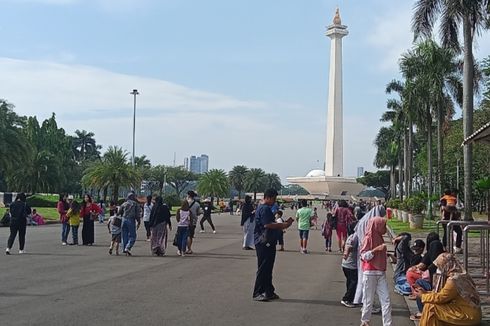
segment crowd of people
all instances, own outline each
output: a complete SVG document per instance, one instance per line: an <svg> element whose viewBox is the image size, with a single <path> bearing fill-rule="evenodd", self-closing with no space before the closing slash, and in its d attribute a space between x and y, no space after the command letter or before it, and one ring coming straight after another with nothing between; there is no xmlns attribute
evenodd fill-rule
<svg viewBox="0 0 490 326"><path fill-rule="evenodd" d="M413 240L410 233L401 233L393 239L394 253L389 253L384 238L387 228L386 210L379 202L369 207L354 206L342 200L326 206L327 213L321 227L321 234L325 240L325 250L332 253L332 234L336 234L338 250L342 256L341 267L346 280L346 291L340 302L348 308L361 307L361 326L369 326L372 313L382 312L383 326L393 326L390 295L386 273L388 260L395 264L393 281L396 292L416 301L420 311L409 318L420 321L421 326L443 325L478 325L481 319L481 312L479 294L470 276L461 266L454 254L446 253L446 233L441 241L438 234L434 232L428 234L425 242L421 239ZM300 201L294 217L284 218L283 208L277 202L277 191L270 189L264 193L264 198L257 206L248 195L240 208L244 250L255 250L257 258L257 270L253 294L253 301L267 301L279 299L271 280L278 246L280 251L284 250L284 232L296 221L298 230L300 254L308 254L308 242L311 229L315 228L320 218L316 209L305 200ZM110 236L109 254L119 255L121 249L123 254L129 257L136 240L136 232L143 220L151 254L157 256L166 255L169 232L172 228L171 211L160 196L148 196L142 205L131 191L120 207L110 202L107 226ZM61 245L78 245L78 230L82 219L81 245L92 246L95 242L95 220L104 223L100 218L105 210L102 202L94 203L90 194L85 194L82 204L67 195L61 194L57 205L61 226ZM194 191L189 191L186 198L176 213L176 230L173 242L180 256L191 255L196 228L199 222L201 232L205 232L204 223L208 222L215 234L216 230L211 217L214 208L209 198L205 199L202 205ZM19 254L24 253L26 227L30 218L41 224L41 220L26 202L26 194L20 193L8 209L10 233L5 254L10 255L15 239L19 237ZM441 218L451 220L457 218L457 211L453 208L455 200L449 192L441 198ZM460 234L456 231L458 238L455 249L461 248ZM381 305L380 309L374 306L376 294Z"/></svg>

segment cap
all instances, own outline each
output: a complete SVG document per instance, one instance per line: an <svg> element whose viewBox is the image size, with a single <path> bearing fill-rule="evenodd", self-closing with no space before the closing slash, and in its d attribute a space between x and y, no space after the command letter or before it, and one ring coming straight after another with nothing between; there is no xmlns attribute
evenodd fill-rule
<svg viewBox="0 0 490 326"><path fill-rule="evenodd" d="M67 199L69 200L73 200L74 198L74 196L72 195L68 195Z"/></svg>
<svg viewBox="0 0 490 326"><path fill-rule="evenodd" d="M423 240L418 239L416 240L415 240L412 246L412 248L421 248L419 249L425 248L425 244Z"/></svg>
<svg viewBox="0 0 490 326"><path fill-rule="evenodd" d="M211 199L209 198L207 198L203 201L206 202L211 202Z"/></svg>

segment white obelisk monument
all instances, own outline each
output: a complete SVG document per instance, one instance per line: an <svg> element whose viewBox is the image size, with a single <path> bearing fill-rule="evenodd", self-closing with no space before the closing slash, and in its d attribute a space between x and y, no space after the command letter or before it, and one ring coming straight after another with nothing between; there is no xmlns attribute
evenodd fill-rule
<svg viewBox="0 0 490 326"><path fill-rule="evenodd" d="M347 26L342 25L338 8L333 19L333 24L327 27L326 35L331 39L331 52L330 59L327 125L326 145L325 152L326 157L324 170L312 170L304 177L287 177L288 182L299 185L307 190L310 194L331 199L341 199L350 200L359 194L364 187L363 185L357 183L356 178L343 176L343 104L342 98L343 94L342 75L342 38L348 34Z"/></svg>
<svg viewBox="0 0 490 326"><path fill-rule="evenodd" d="M338 7L335 16L333 20L333 24L327 27L326 35L331 39L331 50L330 61L329 84L328 101L327 124L326 150L325 171L326 176L343 177L343 120L342 61L342 38L348 34L347 26L341 24L341 20Z"/></svg>

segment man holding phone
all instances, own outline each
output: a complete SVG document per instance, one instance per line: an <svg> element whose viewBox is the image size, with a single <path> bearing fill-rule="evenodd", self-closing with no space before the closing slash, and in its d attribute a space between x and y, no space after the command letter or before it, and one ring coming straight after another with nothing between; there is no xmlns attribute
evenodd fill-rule
<svg viewBox="0 0 490 326"><path fill-rule="evenodd" d="M274 204L278 195L277 191L273 189L269 189L264 194L264 199L260 206L256 209L255 219L254 240L256 251L258 267L253 295L253 301L267 301L279 299L279 296L275 293L275 289L272 283L272 274L276 255L277 233L281 230L288 228L292 223L294 219L290 217L285 223L276 223L271 208Z"/></svg>

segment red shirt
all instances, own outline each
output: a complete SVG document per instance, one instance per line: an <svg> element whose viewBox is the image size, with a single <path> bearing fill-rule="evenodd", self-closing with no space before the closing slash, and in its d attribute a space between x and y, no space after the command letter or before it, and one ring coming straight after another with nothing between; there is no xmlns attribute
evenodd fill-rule
<svg viewBox="0 0 490 326"><path fill-rule="evenodd" d="M80 213L80 217L82 217L82 218L87 215L92 213L95 215L99 215L97 214L101 213L101 209L98 205L94 203L90 203L90 205L88 208L86 202L82 207Z"/></svg>

